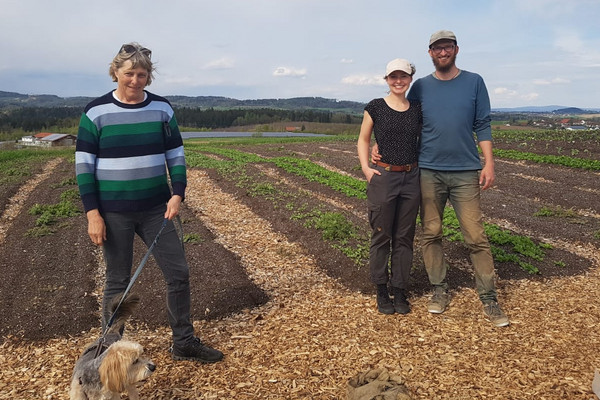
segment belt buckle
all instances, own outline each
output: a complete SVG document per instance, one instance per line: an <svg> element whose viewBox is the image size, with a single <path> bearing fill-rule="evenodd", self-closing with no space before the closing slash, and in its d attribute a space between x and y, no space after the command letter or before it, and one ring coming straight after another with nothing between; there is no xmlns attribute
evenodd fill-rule
<svg viewBox="0 0 600 400"><path fill-rule="evenodd" d="M406 167L405 171L408 172L410 172L412 168L412 165L411 164L407 164Z"/></svg>
<svg viewBox="0 0 600 400"><path fill-rule="evenodd" d="M385 167L385 170L389 172L390 170L391 172L391 165L387 165L389 166Z"/></svg>

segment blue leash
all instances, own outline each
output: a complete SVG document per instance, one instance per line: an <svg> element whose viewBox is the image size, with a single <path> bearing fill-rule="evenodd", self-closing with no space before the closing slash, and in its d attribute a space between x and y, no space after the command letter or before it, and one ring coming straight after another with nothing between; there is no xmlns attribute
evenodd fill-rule
<svg viewBox="0 0 600 400"><path fill-rule="evenodd" d="M145 255L141 261L129 283L120 300L114 311L111 316L103 333L99 340L98 345L94 358L97 358L101 352L105 338L105 337L113 323L118 310L131 288L140 274L151 253L153 249L157 243L162 232L166 226L169 219L165 218L154 240L148 249Z"/></svg>

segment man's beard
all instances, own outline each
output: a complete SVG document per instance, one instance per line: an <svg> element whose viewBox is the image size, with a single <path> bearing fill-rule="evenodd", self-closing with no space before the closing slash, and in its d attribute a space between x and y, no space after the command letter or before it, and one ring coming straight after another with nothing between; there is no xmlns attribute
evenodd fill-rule
<svg viewBox="0 0 600 400"><path fill-rule="evenodd" d="M432 57L432 61L434 65L436 70L442 73L446 73L450 71L453 67L455 64L456 58L456 54L453 54L449 59L448 63L444 65L441 65L438 59L434 57Z"/></svg>

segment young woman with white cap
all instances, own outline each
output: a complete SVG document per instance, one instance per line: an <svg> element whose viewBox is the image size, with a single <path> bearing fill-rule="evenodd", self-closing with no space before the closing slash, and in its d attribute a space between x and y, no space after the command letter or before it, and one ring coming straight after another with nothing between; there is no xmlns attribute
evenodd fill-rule
<svg viewBox="0 0 600 400"><path fill-rule="evenodd" d="M367 189L368 216L372 231L369 262L371 279L377 289L377 305L379 312L386 314L398 313L403 314L410 312L410 306L407 299L408 281L413 259L413 243L420 198L419 171L417 163L419 141L422 124L421 103L407 100L406 96L416 68L406 59L394 59L387 64L385 78L389 91L388 97L375 99L368 103L365 109L357 146L361 168L368 182ZM369 150L373 133L381 155L381 159L373 163L369 163ZM390 284L394 300L390 299L388 284Z"/></svg>

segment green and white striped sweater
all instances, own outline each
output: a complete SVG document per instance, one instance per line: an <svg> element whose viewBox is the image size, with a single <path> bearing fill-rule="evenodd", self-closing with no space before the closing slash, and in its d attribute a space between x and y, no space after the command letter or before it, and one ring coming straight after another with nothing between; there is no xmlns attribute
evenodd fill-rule
<svg viewBox="0 0 600 400"><path fill-rule="evenodd" d="M164 98L145 91L146 99L140 104L127 104L119 102L111 92L88 103L80 120L75 156L77 180L85 211L98 209L102 212L129 212L144 211L165 203L171 198L171 191L167 182L170 175L173 194L184 197L186 182L186 170L183 143L173 110L169 102Z"/></svg>

